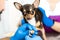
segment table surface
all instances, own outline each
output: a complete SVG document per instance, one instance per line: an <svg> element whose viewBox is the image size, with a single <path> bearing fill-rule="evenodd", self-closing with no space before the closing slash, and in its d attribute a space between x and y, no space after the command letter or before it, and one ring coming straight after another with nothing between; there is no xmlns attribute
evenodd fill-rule
<svg viewBox="0 0 60 40"><path fill-rule="evenodd" d="M11 40L9 39L11 38L8 37L0 39L1 40Z"/></svg>

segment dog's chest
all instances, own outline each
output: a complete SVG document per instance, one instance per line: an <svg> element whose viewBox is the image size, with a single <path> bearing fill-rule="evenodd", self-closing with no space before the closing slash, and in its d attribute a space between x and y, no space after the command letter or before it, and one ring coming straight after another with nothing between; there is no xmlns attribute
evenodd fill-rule
<svg viewBox="0 0 60 40"><path fill-rule="evenodd" d="M38 27L40 25L40 21L38 21L36 22L35 18L30 19L32 20L27 20L28 23L34 26Z"/></svg>

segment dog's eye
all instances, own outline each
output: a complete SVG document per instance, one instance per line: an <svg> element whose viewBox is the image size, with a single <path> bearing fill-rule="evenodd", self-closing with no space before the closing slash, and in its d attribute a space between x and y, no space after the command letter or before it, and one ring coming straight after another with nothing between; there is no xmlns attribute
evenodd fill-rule
<svg viewBox="0 0 60 40"><path fill-rule="evenodd" d="M34 10L30 12L32 13L31 14L33 15L34 14Z"/></svg>

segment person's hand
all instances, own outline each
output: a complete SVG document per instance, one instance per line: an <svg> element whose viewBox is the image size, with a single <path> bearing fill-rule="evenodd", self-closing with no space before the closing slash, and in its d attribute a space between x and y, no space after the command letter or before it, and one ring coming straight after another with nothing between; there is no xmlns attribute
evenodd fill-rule
<svg viewBox="0 0 60 40"><path fill-rule="evenodd" d="M27 23L26 23L22 25L17 29L17 30L14 36L10 38L12 39L10 40L17 40L18 39L23 40L27 34L28 36L29 34L29 30L35 30L30 32L36 34L37 34L36 30L37 31L35 27ZM34 31L35 31L35 32L34 33Z"/></svg>
<svg viewBox="0 0 60 40"><path fill-rule="evenodd" d="M31 28L32 27L28 24L26 23L24 24L19 27L18 28L16 32L10 39L11 40L19 40L17 39L23 40L24 39L27 34L28 36L29 31Z"/></svg>

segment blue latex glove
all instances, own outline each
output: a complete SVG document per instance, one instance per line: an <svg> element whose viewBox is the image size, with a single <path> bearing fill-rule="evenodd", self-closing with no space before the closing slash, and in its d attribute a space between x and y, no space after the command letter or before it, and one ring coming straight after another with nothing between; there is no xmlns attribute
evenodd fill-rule
<svg viewBox="0 0 60 40"><path fill-rule="evenodd" d="M28 34L25 38L25 40L41 40L43 39L39 36L35 35L34 37L29 37Z"/></svg>
<svg viewBox="0 0 60 40"><path fill-rule="evenodd" d="M44 10L40 7L37 8L42 12L43 16L42 23L48 27L52 27L52 26L54 23L54 21L46 16L46 14Z"/></svg>
<svg viewBox="0 0 60 40"><path fill-rule="evenodd" d="M35 27L27 23L23 24L23 25L19 27L14 36L11 37L10 40L25 40L25 36L28 35L29 35L29 30L34 30L36 32L33 34L37 34L37 31Z"/></svg>
<svg viewBox="0 0 60 40"><path fill-rule="evenodd" d="M32 24L31 26L32 30L36 31L34 32L34 36L36 34L38 34L38 32L34 26ZM22 25L26 23L24 19L22 19L21 22ZM33 27L32 28L32 26L33 26Z"/></svg>

